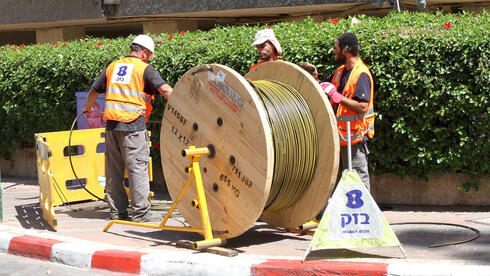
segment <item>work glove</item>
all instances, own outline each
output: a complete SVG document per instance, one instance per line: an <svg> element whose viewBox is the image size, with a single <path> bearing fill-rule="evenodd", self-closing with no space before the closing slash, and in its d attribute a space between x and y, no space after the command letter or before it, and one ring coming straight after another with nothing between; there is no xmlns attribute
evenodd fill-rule
<svg viewBox="0 0 490 276"><path fill-rule="evenodd" d="M340 103L343 97L342 94L339 93L334 85L329 82L322 82L320 84L325 93L331 98L333 102L337 104Z"/></svg>

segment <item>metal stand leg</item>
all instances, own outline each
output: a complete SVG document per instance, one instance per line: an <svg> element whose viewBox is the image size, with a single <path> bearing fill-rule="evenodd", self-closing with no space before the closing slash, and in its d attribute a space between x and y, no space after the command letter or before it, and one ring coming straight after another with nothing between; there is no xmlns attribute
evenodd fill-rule
<svg viewBox="0 0 490 276"><path fill-rule="evenodd" d="M203 233L205 240L193 242L193 248L199 250L214 246L224 245L226 240L219 238L214 238L212 232L204 189L203 187L199 164L200 155L207 155L212 154L208 147L200 148L196 148L195 146L191 146L183 151L182 156L190 158L190 166L185 168L186 173L192 174L191 176L182 190L178 197L174 202L169 211L159 225L145 223L141 223L119 220L112 220L104 229L105 233L114 223L166 230L189 232L194 232ZM196 228L177 226L164 226L190 186L193 181L195 182L195 188L198 199L193 201L193 206L198 209L200 212L202 224L202 228Z"/></svg>
<svg viewBox="0 0 490 276"><path fill-rule="evenodd" d="M348 143L347 147L348 163L348 170L349 172L352 171L352 163L351 142L351 134L350 125L350 121L347 121L347 137Z"/></svg>

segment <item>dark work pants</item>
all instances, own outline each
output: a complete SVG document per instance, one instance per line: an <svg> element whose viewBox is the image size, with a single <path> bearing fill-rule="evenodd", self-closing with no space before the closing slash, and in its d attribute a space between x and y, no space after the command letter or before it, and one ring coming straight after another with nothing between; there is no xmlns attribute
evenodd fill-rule
<svg viewBox="0 0 490 276"><path fill-rule="evenodd" d="M368 142L364 141L351 146L351 151L352 169L356 171L365 186L370 190L370 184L368 168L368 157L369 151L367 147L367 143ZM347 146L340 146L340 161L338 174L337 181L337 185L344 170L348 169L348 161Z"/></svg>

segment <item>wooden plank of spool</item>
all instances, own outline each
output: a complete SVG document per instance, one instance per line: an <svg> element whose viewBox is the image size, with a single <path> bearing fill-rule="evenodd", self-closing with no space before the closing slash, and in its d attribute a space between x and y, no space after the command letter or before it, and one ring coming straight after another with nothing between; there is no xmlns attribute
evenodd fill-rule
<svg viewBox="0 0 490 276"><path fill-rule="evenodd" d="M201 251L216 254L228 257L232 257L237 256L239 252L236 250L222 247L218 247L214 246L216 247L214 247L205 248L198 251ZM194 250L193 243L195 242L191 241L185 240L175 241L175 245L185 248Z"/></svg>
<svg viewBox="0 0 490 276"><path fill-rule="evenodd" d="M228 238L235 237L252 227L262 213L269 194L273 170L273 146L270 127L267 121L267 116L258 96L245 79L232 69L221 65L203 65L194 68L185 73L174 87L174 92L167 102L163 117L160 137L162 166L168 189L172 198L176 199L190 176L183 169L189 165L189 159L182 157L181 151L189 146L204 147L212 144L216 151L214 157L205 156L200 159L202 178L214 237ZM177 207L188 223L195 228L202 227L198 208L191 206L191 201L197 197L191 186Z"/></svg>
<svg viewBox="0 0 490 276"><path fill-rule="evenodd" d="M274 80L283 82L288 84L295 88L303 97L307 103L312 113L315 123L317 131L319 147L318 158L313 178L309 187L299 201L287 208L278 211L264 212L261 219L271 225L288 228L296 227L314 218L325 205L334 188L337 175L339 159L339 145L336 119L327 97L316 80L308 73L296 65L288 62L279 61L264 63L246 74L245 78L253 81L258 80Z"/></svg>

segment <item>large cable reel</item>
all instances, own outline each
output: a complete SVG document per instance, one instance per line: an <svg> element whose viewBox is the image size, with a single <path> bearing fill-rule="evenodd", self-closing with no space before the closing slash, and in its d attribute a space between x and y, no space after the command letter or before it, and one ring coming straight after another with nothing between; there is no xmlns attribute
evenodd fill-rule
<svg viewBox="0 0 490 276"><path fill-rule="evenodd" d="M181 153L183 149L191 146L202 147L209 146L214 154L200 159L202 177L213 233L216 237L227 238L236 237L252 227L259 218L271 225L289 228L298 226L312 219L325 205L335 186L339 159L339 144L335 117L327 97L315 79L297 65L281 61L264 63L248 73L243 77L231 68L216 64L198 66L185 73L174 87L174 91L166 105L163 118L160 138L162 166L168 190L173 200L177 197L190 176L183 170L188 164L188 158L183 158ZM318 153L310 182L301 196L286 207L278 210L269 210L265 209L269 196L274 175L274 139L268 119L268 111L254 89L248 81L270 80L285 83L298 91L310 109L316 129ZM191 227L201 227L200 212L191 203L196 197L195 192L190 188L177 208ZM295 141L288 141L294 146Z"/></svg>

